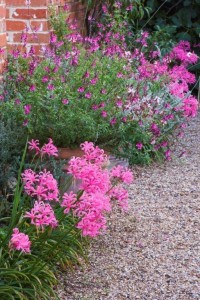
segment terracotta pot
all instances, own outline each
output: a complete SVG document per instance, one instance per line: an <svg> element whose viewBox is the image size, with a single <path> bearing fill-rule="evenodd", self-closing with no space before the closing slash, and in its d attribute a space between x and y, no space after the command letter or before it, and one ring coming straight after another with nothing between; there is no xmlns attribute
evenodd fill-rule
<svg viewBox="0 0 200 300"><path fill-rule="evenodd" d="M72 149L68 148L58 148L58 158L61 159L69 159L74 156L77 157L82 157L84 154L84 152L79 148Z"/></svg>
<svg viewBox="0 0 200 300"><path fill-rule="evenodd" d="M74 156L77 157L82 157L84 155L84 151L79 148L69 149L71 148L58 148L58 158L61 159L69 159ZM109 152L106 150L104 150L105 154L109 156Z"/></svg>

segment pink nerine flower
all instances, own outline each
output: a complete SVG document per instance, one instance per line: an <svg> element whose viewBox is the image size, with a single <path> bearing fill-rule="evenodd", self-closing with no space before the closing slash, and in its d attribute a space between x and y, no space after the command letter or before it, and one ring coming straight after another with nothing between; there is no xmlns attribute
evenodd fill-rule
<svg viewBox="0 0 200 300"><path fill-rule="evenodd" d="M128 184L132 183L133 179L133 174L130 170L119 165L114 167L113 168L111 171L111 178L115 180L116 180L116 179L124 183Z"/></svg>
<svg viewBox="0 0 200 300"><path fill-rule="evenodd" d="M84 152L84 159L89 162L89 161L95 164L100 165L104 164L107 160L107 156L104 152L104 150L99 148L98 146L93 146L95 145L91 142L87 142L87 141L80 145L81 148Z"/></svg>
<svg viewBox="0 0 200 300"><path fill-rule="evenodd" d="M61 203L61 207L64 207L65 208L64 212L65 214L69 213L70 209L77 207L75 205L75 203L77 199L77 195L72 192L71 191L68 195L68 193L64 193L63 198L63 202Z"/></svg>
<svg viewBox="0 0 200 300"><path fill-rule="evenodd" d="M89 163L88 164L84 166L84 167L80 172L78 178L82 180L82 182L80 188L89 193L93 193L99 191L97 192L105 193L108 191L110 186L109 185L110 183L109 178L109 174L107 170L101 170L95 163L94 165Z"/></svg>
<svg viewBox="0 0 200 300"><path fill-rule="evenodd" d="M34 207L32 208L30 212L26 212L25 216L23 216L31 219L31 224L32 224L39 228L40 226L43 230L44 228L44 226L50 226L53 228L57 227L58 225L58 221L57 221L53 210L50 204L42 202L43 201L35 201Z"/></svg>
<svg viewBox="0 0 200 300"><path fill-rule="evenodd" d="M81 196L75 195L72 191L70 194L64 193L63 200L61 206L65 208L64 213L68 213L71 209L74 215L79 219L77 226L82 232L82 235L87 236L94 237L101 233L106 227L105 213L111 210L111 199L116 199L122 209L128 210L128 192L118 183L124 183L128 184L132 182L133 178L132 172L128 169L121 166L114 167L110 173L105 167L107 161L107 157L102 149L95 147L92 142L85 142L81 145L81 149L84 151L84 156L76 158L74 157L70 160L68 168L68 173L72 175L76 179L81 180L80 186Z"/></svg>
<svg viewBox="0 0 200 300"><path fill-rule="evenodd" d="M96 213L98 212L93 211L84 216L78 224L77 227L78 228L82 230L82 235L85 236L95 237L96 236L100 233L100 230L105 230L106 228L106 221L105 217L101 214Z"/></svg>
<svg viewBox="0 0 200 300"><path fill-rule="evenodd" d="M111 191L110 194L112 198L118 201L119 205L123 210L127 211L128 209L128 194L127 190L120 186L116 186L118 187L114 187Z"/></svg>
<svg viewBox="0 0 200 300"><path fill-rule="evenodd" d="M42 156L46 154L49 156L53 156L57 157L58 155L58 150L56 146L53 143L52 139L50 138L48 143L43 145L43 146L40 150L39 145L39 140L35 140L33 139L30 141L28 143L29 146L28 147L29 150L34 151L38 154L40 153L41 155Z"/></svg>
<svg viewBox="0 0 200 300"><path fill-rule="evenodd" d="M36 154L40 153L39 142L39 140L36 140L32 139L32 140L28 142L28 146L29 144L28 148L31 152L33 149L36 153Z"/></svg>
<svg viewBox="0 0 200 300"><path fill-rule="evenodd" d="M93 194L83 193L77 206L75 213L78 217L81 217L81 221L78 223L77 228L81 229L84 236L88 235L92 237L94 237L99 234L106 228L106 220L104 216L104 213L111 210L110 200L109 197L101 193L98 192Z"/></svg>
<svg viewBox="0 0 200 300"><path fill-rule="evenodd" d="M51 138L49 138L49 142L42 147L41 149L41 153L42 155L47 154L49 156L53 156L57 157L58 155L58 151L57 147L53 144L53 142Z"/></svg>
<svg viewBox="0 0 200 300"><path fill-rule="evenodd" d="M51 173L46 171L46 170L43 171L38 174L33 171L30 169L22 173L22 177L24 185L24 189L27 194L28 195L39 200L39 201L43 200L50 201L58 201L59 189L58 191L57 181L56 181Z"/></svg>
<svg viewBox="0 0 200 300"><path fill-rule="evenodd" d="M20 250L25 253L30 253L30 249L31 243L29 239L28 235L24 234L25 233L20 233L18 228L14 228L13 231L13 233L10 240L9 245L10 249Z"/></svg>

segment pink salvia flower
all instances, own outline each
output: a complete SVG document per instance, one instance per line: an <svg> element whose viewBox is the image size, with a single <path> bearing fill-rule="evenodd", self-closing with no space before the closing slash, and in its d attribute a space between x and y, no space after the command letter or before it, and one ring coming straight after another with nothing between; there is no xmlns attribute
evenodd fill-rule
<svg viewBox="0 0 200 300"><path fill-rule="evenodd" d="M90 99L92 95L90 92L88 92L85 94L85 98Z"/></svg>
<svg viewBox="0 0 200 300"><path fill-rule="evenodd" d="M102 111L101 114L103 118L106 118L107 116L108 115L106 111Z"/></svg>
<svg viewBox="0 0 200 300"><path fill-rule="evenodd" d="M168 149L169 150L165 151L165 156L166 160L170 161L171 159L171 151Z"/></svg>
<svg viewBox="0 0 200 300"><path fill-rule="evenodd" d="M85 89L83 88L85 87L80 87L76 90L80 93L83 93Z"/></svg>
<svg viewBox="0 0 200 300"><path fill-rule="evenodd" d="M16 105L19 105L21 103L20 99L16 99L15 102Z"/></svg>
<svg viewBox="0 0 200 300"><path fill-rule="evenodd" d="M27 115L30 113L31 109L32 106L29 104L28 104L24 106L24 114Z"/></svg>
<svg viewBox="0 0 200 300"><path fill-rule="evenodd" d="M65 105L69 104L69 100L68 99L64 99L63 98L62 103Z"/></svg>
<svg viewBox="0 0 200 300"><path fill-rule="evenodd" d="M29 89L30 91L34 92L36 90L36 86L35 85L31 85Z"/></svg>
<svg viewBox="0 0 200 300"><path fill-rule="evenodd" d="M136 145L136 147L138 150L142 150L143 146L144 145L140 142L139 141Z"/></svg>
<svg viewBox="0 0 200 300"><path fill-rule="evenodd" d="M198 109L198 102L196 98L194 96L190 95L190 96L185 99L184 99L183 103L184 115L187 117L195 117L197 113Z"/></svg>

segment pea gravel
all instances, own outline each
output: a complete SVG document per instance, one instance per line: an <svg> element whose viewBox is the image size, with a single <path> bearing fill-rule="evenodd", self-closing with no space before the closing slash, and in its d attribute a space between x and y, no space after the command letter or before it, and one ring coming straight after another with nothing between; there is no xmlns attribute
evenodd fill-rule
<svg viewBox="0 0 200 300"><path fill-rule="evenodd" d="M199 206L200 198L200 118L195 118L186 130L186 134L179 147L186 150L187 156L175 157L172 161L159 165L155 164L148 167L134 167L135 181L129 188L130 194L130 211L126 214L120 212L116 207L108 219L108 230L105 234L92 241L89 253L89 263L82 268L76 267L73 272L65 272L60 275L60 284L57 288L58 296L64 300L122 300L126 299L137 300L185 300L200 299L200 210Z"/></svg>

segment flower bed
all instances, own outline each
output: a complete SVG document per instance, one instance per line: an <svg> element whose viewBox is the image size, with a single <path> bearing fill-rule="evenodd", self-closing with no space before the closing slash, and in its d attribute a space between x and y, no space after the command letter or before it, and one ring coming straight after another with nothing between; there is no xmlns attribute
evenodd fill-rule
<svg viewBox="0 0 200 300"><path fill-rule="evenodd" d="M48 299L54 294L53 286L56 282L55 274L58 266L71 267L85 256L88 237L93 238L106 231L106 214L110 213L115 199L123 211L128 209L128 193L124 185L132 183L133 175L126 167L116 166L107 170L108 159L104 151L93 143L101 145L111 152L129 160L129 163L149 163L155 159L171 160L173 145L177 138L182 137L189 118L196 116L198 105L197 99L189 91L190 85L195 83L195 76L187 70L189 65L195 63L198 58L190 49L190 44L183 41L162 55L159 46L147 32L141 32L135 39L130 50L126 43L127 30L125 20L121 19L120 7L116 6L112 17L103 5L106 23L98 24L98 33L93 37L83 37L77 32L74 24L65 26L65 15L52 15L53 32L51 36L51 43L40 55L36 55L33 48L26 52L26 44L27 32L22 35L25 52L21 53L15 48L8 60L7 70L1 85L0 110L1 127L5 131L6 141L15 133L19 140L16 147L16 156L21 152L19 145L25 143L28 134L31 140L28 144L29 150L33 151L32 163L25 167L25 150L21 162L17 184L11 195L11 199L7 199L7 188L2 184L1 190L6 203L1 221L0 240L0 269L4 280L0 290L0 299L6 299L10 294L16 299ZM62 178L61 182L63 186L59 185L59 181L52 171L50 160L59 154L53 140L57 146L74 148L81 144L82 157L73 157L68 164L66 181ZM4 174L13 166L11 156L8 161L0 160ZM13 153L7 144L2 143L2 154L6 148ZM39 141L47 143L40 148ZM73 182L79 182L75 190ZM8 131L11 123L12 135ZM12 174L15 179L16 171Z"/></svg>
<svg viewBox="0 0 200 300"><path fill-rule="evenodd" d="M38 140L30 140L28 148L34 152L40 163L36 163L34 158L34 169L30 168L22 171L23 164L20 171L18 183L16 187L11 214L6 218L1 218L0 245L1 261L0 265L1 275L4 282L0 290L1 299L6 299L7 295L22 299L35 299L39 297L46 299L54 294L52 287L57 282L54 273L58 264L66 267L78 262L80 258L85 256L86 249L84 247L86 241L85 237L93 238L106 231L106 214L110 212L116 200L121 209L126 211L128 207L128 193L123 184L130 184L134 179L131 171L121 166L115 166L110 170L106 169L107 157L103 150L89 142L82 143L81 147L84 152L83 158L74 157L70 160L67 173L71 176L71 181L80 180L80 187L78 191L67 192L59 187L58 183L49 170L40 170L41 160L47 160L49 156L58 156L58 151L51 140L40 149Z"/></svg>

